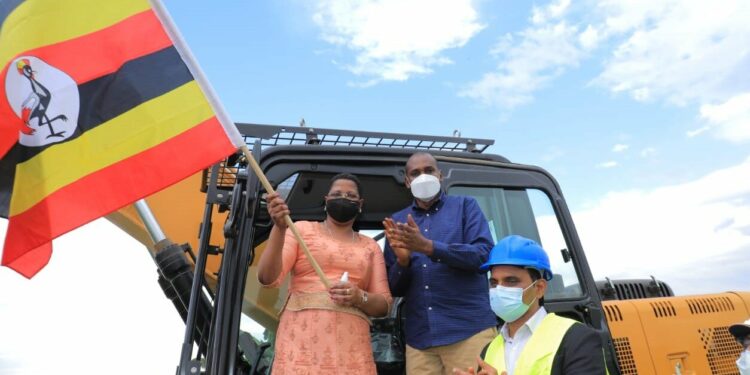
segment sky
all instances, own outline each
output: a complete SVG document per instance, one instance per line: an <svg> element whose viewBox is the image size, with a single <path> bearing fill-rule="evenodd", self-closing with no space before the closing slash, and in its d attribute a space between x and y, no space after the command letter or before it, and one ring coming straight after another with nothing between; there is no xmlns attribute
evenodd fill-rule
<svg viewBox="0 0 750 375"><path fill-rule="evenodd" d="M463 136L494 139L496 144L486 151L502 155L514 162L537 165L551 172L560 184L595 278L643 278L652 275L666 282L680 295L750 289L750 92L750 3L746 1L644 0L563 1L373 0L350 1L286 0L260 2L165 0L165 4L233 121L296 126L303 117L309 127L450 135L457 129ZM96 360L76 373L95 373L96 363L117 363L122 372L173 373L182 337L180 318L155 284L154 266L145 249L101 219L56 240L51 263L31 282L3 267L0 272L0 373L37 374L52 366L79 366L82 351ZM93 267L117 258L119 267ZM126 345L140 339L137 351Z"/></svg>

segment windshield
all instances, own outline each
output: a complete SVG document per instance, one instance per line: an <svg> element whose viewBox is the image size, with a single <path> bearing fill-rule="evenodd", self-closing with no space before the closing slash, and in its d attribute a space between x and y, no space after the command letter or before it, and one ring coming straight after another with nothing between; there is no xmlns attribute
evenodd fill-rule
<svg viewBox="0 0 750 375"><path fill-rule="evenodd" d="M455 186L448 189L448 194L472 196L477 200L488 221L494 242L513 234L520 235L537 241L547 251L554 277L548 284L548 289L545 295L545 300L550 300L580 297L582 293L578 277L573 263L568 255L566 242L549 197L539 189L511 189L495 187L477 187Z"/></svg>

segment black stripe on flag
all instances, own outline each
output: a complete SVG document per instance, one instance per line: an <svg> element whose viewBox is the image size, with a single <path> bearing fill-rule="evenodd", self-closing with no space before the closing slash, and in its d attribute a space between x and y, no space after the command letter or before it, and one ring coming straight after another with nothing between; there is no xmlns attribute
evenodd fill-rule
<svg viewBox="0 0 750 375"><path fill-rule="evenodd" d="M103 76L78 86L80 102L78 125L73 135L62 142L72 141L83 133L124 113L143 103L167 93L193 80L191 74L174 47L169 47L159 51L127 62L117 71L111 74ZM27 147L15 144L22 149L16 164L28 160L54 144L38 147Z"/></svg>
<svg viewBox="0 0 750 375"><path fill-rule="evenodd" d="M116 72L79 85L80 106L78 124L74 134L62 142L67 142L78 137L83 133L100 125L130 110L143 103L167 93L193 80L194 79L175 48L172 46L127 62ZM29 160L54 144L38 147L29 147L16 143L0 161L0 175L5 176L0 183L0 217L7 217L14 178L15 164Z"/></svg>

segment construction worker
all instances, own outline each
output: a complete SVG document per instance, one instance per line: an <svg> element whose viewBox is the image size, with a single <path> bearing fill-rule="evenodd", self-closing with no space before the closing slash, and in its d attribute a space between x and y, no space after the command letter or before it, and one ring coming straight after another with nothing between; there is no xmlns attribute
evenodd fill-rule
<svg viewBox="0 0 750 375"><path fill-rule="evenodd" d="M553 277L549 259L542 247L532 240L516 235L504 238L494 246L486 263L480 267L482 271L491 270L490 287L490 304L493 312L505 322L496 338L486 346L477 359L478 369L469 368L465 370L454 369L454 373L459 375L482 374L490 375L499 374L513 375L582 374L607 374L601 340L594 330L576 321L547 312L543 306L547 284Z"/></svg>
<svg viewBox="0 0 750 375"><path fill-rule="evenodd" d="M730 332L739 342L742 345L743 349L736 363L741 375L750 375L750 318L743 323L735 324L729 327Z"/></svg>

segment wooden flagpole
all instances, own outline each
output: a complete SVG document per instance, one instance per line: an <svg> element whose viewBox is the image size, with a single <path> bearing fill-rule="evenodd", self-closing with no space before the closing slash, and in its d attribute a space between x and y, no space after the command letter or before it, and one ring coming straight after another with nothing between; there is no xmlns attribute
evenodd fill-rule
<svg viewBox="0 0 750 375"><path fill-rule="evenodd" d="M290 217L286 214L284 220L291 231L302 248L305 255L318 276L328 290L330 287L330 283L317 262L310 252L307 246ZM265 189L269 193L274 193L275 191L262 170L257 163L246 145L239 147L246 158L249 164Z"/></svg>
<svg viewBox="0 0 750 375"><path fill-rule="evenodd" d="M194 78L205 95L209 103L214 110L217 118L221 124L233 145L240 148L257 176L268 193L275 192L260 167L252 156L243 138L219 100L212 87L200 68L190 50L160 0L149 0L157 16L164 26L167 33L170 37ZM285 220L288 227L293 233L304 252L308 260L327 289L330 288L330 284L317 263L310 253L308 248L290 217L286 215Z"/></svg>

